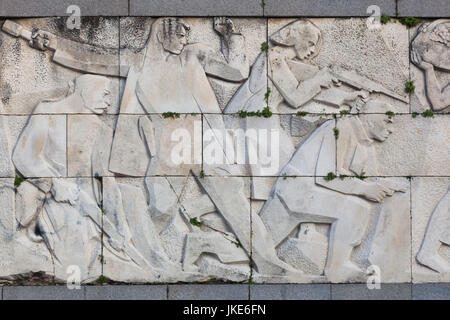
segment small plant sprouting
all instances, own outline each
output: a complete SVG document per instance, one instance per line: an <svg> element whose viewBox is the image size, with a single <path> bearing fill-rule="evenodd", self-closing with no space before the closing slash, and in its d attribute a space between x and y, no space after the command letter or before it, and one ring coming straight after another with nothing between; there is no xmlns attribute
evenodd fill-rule
<svg viewBox="0 0 450 320"><path fill-rule="evenodd" d="M262 0L261 3L261 7L264 8L265 8L266 4L264 0Z"/></svg>
<svg viewBox="0 0 450 320"><path fill-rule="evenodd" d="M16 176L14 182L15 189L16 188L18 188L26 179L20 176Z"/></svg>
<svg viewBox="0 0 450 320"><path fill-rule="evenodd" d="M335 179L336 178L338 177L332 172L329 172L325 178L324 176L324 180L327 181L331 181Z"/></svg>
<svg viewBox="0 0 450 320"><path fill-rule="evenodd" d="M426 118L431 117L431 118L434 117L434 114L432 110L428 109L429 110L425 110L422 114L422 117Z"/></svg>
<svg viewBox="0 0 450 320"><path fill-rule="evenodd" d="M283 180L286 180L287 179L287 175L288 174L284 173L283 173L282 177L283 175Z"/></svg>
<svg viewBox="0 0 450 320"><path fill-rule="evenodd" d="M95 282L100 285L104 285L110 283L110 279L102 275L95 281Z"/></svg>
<svg viewBox="0 0 450 320"><path fill-rule="evenodd" d="M253 274L251 271L248 281L249 284L253 284L254 283L253 278Z"/></svg>
<svg viewBox="0 0 450 320"><path fill-rule="evenodd" d="M268 87L267 86L267 90L265 94L264 99L266 103L267 105L268 103L271 92L271 89Z"/></svg>
<svg viewBox="0 0 450 320"><path fill-rule="evenodd" d="M258 110L258 111L250 111L241 110L238 112L238 116L242 118L251 117L261 117L268 118L272 116L272 113L269 107L265 107L262 111Z"/></svg>
<svg viewBox="0 0 450 320"><path fill-rule="evenodd" d="M339 137L339 129L335 128L333 128L334 134L336 141Z"/></svg>
<svg viewBox="0 0 450 320"><path fill-rule="evenodd" d="M419 114L418 112L413 112L412 114L412 118L416 118Z"/></svg>
<svg viewBox="0 0 450 320"><path fill-rule="evenodd" d="M201 170L199 175L201 179L202 177L202 180L205 176L205 174L203 170Z"/></svg>
<svg viewBox="0 0 450 320"><path fill-rule="evenodd" d="M100 263L104 265L105 263L106 265L106 261L103 255L104 254L100 254L98 258L99 258Z"/></svg>
<svg viewBox="0 0 450 320"><path fill-rule="evenodd" d="M272 116L272 113L269 107L265 107L261 113L264 118L268 118Z"/></svg>
<svg viewBox="0 0 450 320"><path fill-rule="evenodd" d="M103 208L101 209L102 215L106 215L106 213L104 209Z"/></svg>
<svg viewBox="0 0 450 320"><path fill-rule="evenodd" d="M359 179L363 181L363 180L367 179L367 176L365 176L365 172L363 171L360 175L356 175L355 178Z"/></svg>
<svg viewBox="0 0 450 320"><path fill-rule="evenodd" d="M238 112L238 116L242 118L246 118L248 116L248 112L244 110L239 110Z"/></svg>
<svg viewBox="0 0 450 320"><path fill-rule="evenodd" d="M406 26L408 28L414 27L415 26L421 22L421 20L420 18L412 17L402 17L397 20L402 24Z"/></svg>
<svg viewBox="0 0 450 320"><path fill-rule="evenodd" d="M261 45L261 51L266 52L267 55L269 47L269 46L267 42L263 42Z"/></svg>
<svg viewBox="0 0 450 320"><path fill-rule="evenodd" d="M239 240L235 241L230 241L235 245L236 245L237 248L242 248L242 246Z"/></svg>
<svg viewBox="0 0 450 320"><path fill-rule="evenodd" d="M175 112L166 112L162 114L163 118L171 118L175 119L180 117L180 114Z"/></svg>
<svg viewBox="0 0 450 320"><path fill-rule="evenodd" d="M387 111L385 114L387 115L389 119L392 119L395 115L395 113L391 111Z"/></svg>
<svg viewBox="0 0 450 320"><path fill-rule="evenodd" d="M302 117L306 116L307 114L308 116L308 112L304 111L299 111L298 113L297 111L297 116Z"/></svg>
<svg viewBox="0 0 450 320"><path fill-rule="evenodd" d="M413 93L415 91L415 87L414 82L413 80L408 80L405 85L405 92L408 93Z"/></svg>
<svg viewBox="0 0 450 320"><path fill-rule="evenodd" d="M199 221L198 221L197 217L193 217L195 218L192 218L189 220L190 224L191 224L197 227L201 227L203 224L203 222Z"/></svg>
<svg viewBox="0 0 450 320"><path fill-rule="evenodd" d="M380 20L381 24L385 24L391 21L391 17L385 14L383 14L380 18Z"/></svg>
<svg viewBox="0 0 450 320"><path fill-rule="evenodd" d="M348 175L339 175L339 179L341 180L345 180L343 179L348 178Z"/></svg>
<svg viewBox="0 0 450 320"><path fill-rule="evenodd" d="M349 110L341 110L340 113L340 117L342 118L344 116L349 114L350 113Z"/></svg>

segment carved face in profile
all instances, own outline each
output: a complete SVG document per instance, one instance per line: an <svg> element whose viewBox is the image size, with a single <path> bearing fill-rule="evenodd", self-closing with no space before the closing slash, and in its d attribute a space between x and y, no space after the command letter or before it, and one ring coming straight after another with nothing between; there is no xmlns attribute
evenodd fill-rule
<svg viewBox="0 0 450 320"><path fill-rule="evenodd" d="M387 140L387 139L393 131L393 116L389 117L386 113L394 108L390 104L377 100L372 100L367 101L366 103L360 111L366 113L370 113L370 115L365 114L361 114L359 117L363 124L366 132L369 137L370 138L380 142Z"/></svg>
<svg viewBox="0 0 450 320"><path fill-rule="evenodd" d="M317 55L320 49L321 39L321 31L311 21L305 20L300 20L286 26L277 32L271 37L271 41L278 45L285 46L293 46L295 50L298 59L303 60L307 60Z"/></svg>
<svg viewBox="0 0 450 320"><path fill-rule="evenodd" d="M111 103L111 99L110 80L104 77L100 76L88 75L84 75L77 79L76 86L77 90L81 96L85 108L92 112L96 114L102 114L110 107Z"/></svg>
<svg viewBox="0 0 450 320"><path fill-rule="evenodd" d="M161 20L157 36L159 41L163 47L165 51L175 54L180 55L187 43L187 37L190 27L187 23L180 19L174 18L169 18Z"/></svg>
<svg viewBox="0 0 450 320"><path fill-rule="evenodd" d="M436 67L450 71L450 22L445 24L441 24L436 27L429 36L429 41L423 53L422 57L424 61L432 64Z"/></svg>
<svg viewBox="0 0 450 320"><path fill-rule="evenodd" d="M380 142L384 142L389 136L393 131L392 127L393 125L393 119L384 114L374 114L365 118L365 127L366 131L370 138Z"/></svg>
<svg viewBox="0 0 450 320"><path fill-rule="evenodd" d="M436 67L450 72L450 20L438 20L430 24L426 24L421 27L416 37L412 43L412 50L418 54L419 58L424 62L431 64Z"/></svg>

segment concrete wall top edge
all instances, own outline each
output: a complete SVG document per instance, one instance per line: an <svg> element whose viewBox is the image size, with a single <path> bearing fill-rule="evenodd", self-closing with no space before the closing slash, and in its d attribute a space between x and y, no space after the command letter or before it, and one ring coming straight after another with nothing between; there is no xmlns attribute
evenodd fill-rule
<svg viewBox="0 0 450 320"><path fill-rule="evenodd" d="M409 16L434 18L450 16L450 2L446 0L432 0L428 1L416 0L89 0L36 0L32 1L24 0L0 0L0 16L15 17L45 17L70 15L69 6L76 5L80 8L80 15L85 16L188 16L196 17L203 16L268 17L365 17L374 14L377 6L381 14L392 16Z"/></svg>

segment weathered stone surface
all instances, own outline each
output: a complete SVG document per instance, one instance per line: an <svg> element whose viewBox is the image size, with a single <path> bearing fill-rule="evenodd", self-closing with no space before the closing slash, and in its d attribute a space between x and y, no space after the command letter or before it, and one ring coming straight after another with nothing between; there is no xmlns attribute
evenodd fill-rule
<svg viewBox="0 0 450 320"><path fill-rule="evenodd" d="M11 161L11 146L9 140L11 139L8 128L7 123L7 118L0 116L0 177L12 177L14 174L14 168ZM0 112L4 109L0 103L0 105Z"/></svg>
<svg viewBox="0 0 450 320"><path fill-rule="evenodd" d="M420 116L414 117L410 115L397 115L391 119L393 122L390 128L393 132L384 143L374 143L378 161L378 174L384 176L448 176L450 170L449 166L450 152L450 148L448 144L441 142L446 141L450 138L450 133L448 129L450 122L450 115L436 115L433 117L426 117ZM372 118L371 114L365 117ZM366 174L371 175L367 170Z"/></svg>
<svg viewBox="0 0 450 320"><path fill-rule="evenodd" d="M68 176L73 177L81 176L84 177L95 176L104 177L114 175L109 170L110 150L113 137L114 117L110 116L84 115L71 115L67 117L67 164Z"/></svg>
<svg viewBox="0 0 450 320"><path fill-rule="evenodd" d="M265 16L273 17L296 16L305 16L309 17L313 16L322 17L320 16L348 17L363 16L361 17L369 16L374 12L367 10L370 6L375 5L379 7L381 12L378 14L384 14L394 16L396 11L395 1L389 0L382 0L372 1L366 0L362 1L348 0L343 1L333 0L324 1L324 0L315 1L311 0L283 0L283 2L275 0L265 0L264 13Z"/></svg>
<svg viewBox="0 0 450 320"><path fill-rule="evenodd" d="M82 73L73 70L99 71L108 73L115 76L119 75L119 57L118 53L119 43L119 31L118 18L103 18L99 17L83 18L80 30L69 30L66 25L66 17L58 18L24 19L7 21L7 28L3 23L3 30L0 34L2 53L0 70L2 74L0 90L0 96L4 105L4 114L30 114L39 103L57 106L54 102L60 100L70 93L74 86L74 78ZM30 37L28 32L35 28L50 33L53 40L49 50L44 51L36 50L20 37ZM111 79L110 97L107 113L118 113L119 81L117 77ZM54 108L50 110L43 110L38 113L70 113ZM74 100L71 108L78 108L77 112L85 113L80 103L76 104ZM16 32L19 27L23 27L22 36L18 36ZM97 95L103 91L98 90L93 93ZM96 54L100 54L102 58L97 58ZM70 67L64 69L61 65ZM103 67L103 63L110 66ZM33 46L37 46L37 40ZM87 113L92 112L86 109Z"/></svg>
<svg viewBox="0 0 450 320"><path fill-rule="evenodd" d="M142 176L171 175L183 176L189 174L189 170L199 173L202 161L201 147L202 149L202 120L200 115L185 114L167 118L161 115L119 115L111 149L111 154L109 164L109 171L118 174L138 177Z"/></svg>
<svg viewBox="0 0 450 320"><path fill-rule="evenodd" d="M193 0L188 2L179 0L173 0L163 1L153 0L149 1L143 0L130 0L130 15L134 16L138 15L143 16L226 16L262 16L263 10L259 1L257 0L251 0L243 2L234 0Z"/></svg>
<svg viewBox="0 0 450 320"><path fill-rule="evenodd" d="M83 0L67 0L55 2L51 2L44 0L36 0L31 2L26 0L3 0L0 4L0 16L17 17L37 17L60 16L69 16L74 13L73 9L69 9L71 5L75 5L79 7L80 10L79 15L84 17L93 16L117 16L128 15L128 0L98 0L94 2Z"/></svg>
<svg viewBox="0 0 450 320"><path fill-rule="evenodd" d="M450 213L449 192L450 178L433 178L412 178L412 246L413 260L412 264L413 282L417 283L424 282L446 282L450 281L450 262L449 225Z"/></svg>

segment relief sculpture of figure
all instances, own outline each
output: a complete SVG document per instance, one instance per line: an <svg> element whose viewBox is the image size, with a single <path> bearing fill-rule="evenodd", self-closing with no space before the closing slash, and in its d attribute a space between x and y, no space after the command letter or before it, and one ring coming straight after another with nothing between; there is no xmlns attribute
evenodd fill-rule
<svg viewBox="0 0 450 320"><path fill-rule="evenodd" d="M371 202L382 202L386 196L391 196L396 192L405 192L404 188L389 181L369 181L352 178L324 179L328 174L337 171L337 175L359 176L375 173L376 167L374 148L374 141L384 142L392 132L391 125L392 119L383 114L368 116L362 115L339 120L337 127L340 133L336 149L333 120L327 121L300 144L289 163L282 169L280 174L291 178L279 178L272 189L270 197L261 210L261 217L277 245L282 244L299 225L307 223L330 224L328 255L325 268L325 275L332 282L348 281L350 279L360 279L365 274L351 259L353 249L361 243L369 221ZM390 109L390 105L374 100L369 100L363 107L363 112L382 112ZM314 177L298 177L294 176L316 176Z"/></svg>
<svg viewBox="0 0 450 320"><path fill-rule="evenodd" d="M436 206L433 211L426 230L425 236L420 249L416 257L417 261L423 265L428 267L440 273L450 273L450 263L443 258L438 252L443 244L450 246L450 186L445 194Z"/></svg>
<svg viewBox="0 0 450 320"><path fill-rule="evenodd" d="M322 106L330 106L336 108L352 107L361 100L365 100L372 93L381 93L402 102L408 102L407 97L401 96L362 76L351 70L341 70L330 66L320 67L313 63L314 58L319 55L323 41L320 29L310 20L300 19L286 25L269 37L271 46L266 54L261 54L255 63L248 81L239 90L230 102L226 111L230 113L239 111L241 109L252 111L255 107L260 108L264 103L264 96L267 91L265 82L260 80L266 78L266 58L269 62L268 71L268 76L274 88L270 95L269 103L274 113L292 113L293 109L304 108L309 102L315 102ZM321 109L314 112L322 112Z"/></svg>
<svg viewBox="0 0 450 320"><path fill-rule="evenodd" d="M440 83L435 73L438 71L450 72L450 19L441 19L433 22L424 24L419 27L417 34L411 43L411 60L417 67L423 71L425 78L425 86L426 96L430 103L433 110L438 111L442 111L450 106L450 87L449 83L445 84Z"/></svg>

